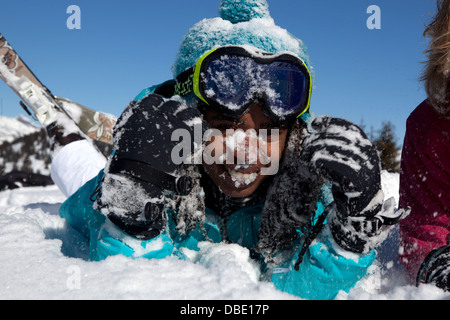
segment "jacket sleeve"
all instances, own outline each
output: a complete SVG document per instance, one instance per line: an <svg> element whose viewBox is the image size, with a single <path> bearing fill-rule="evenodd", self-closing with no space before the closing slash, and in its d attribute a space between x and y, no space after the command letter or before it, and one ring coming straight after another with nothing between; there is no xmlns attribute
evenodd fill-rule
<svg viewBox="0 0 450 320"><path fill-rule="evenodd" d="M315 300L327 300L334 299L340 291L349 292L356 284L360 280L366 275L369 268L373 263L376 257L375 249L367 254L359 254L350 252L343 249L335 242L330 230L329 224L325 221L324 226L319 234L308 248L297 271L295 267L299 254L302 249L303 240L299 241L294 247L298 247L292 257L282 265L272 270L272 281L277 289L300 297L304 299ZM332 201L331 191L329 186L324 186L315 216L315 223L317 223L319 216L323 214L325 206L329 205ZM301 233L298 238L302 239Z"/></svg>
<svg viewBox="0 0 450 320"><path fill-rule="evenodd" d="M375 250L366 255L347 252L340 248L334 241L327 225L324 229L309 247L297 272L294 268L300 249L294 254L293 259L287 262L283 265L273 270L272 277L272 281L277 289L310 300L327 300L334 299L340 291L349 292L356 284L361 279L366 275L368 269L374 261L376 256Z"/></svg>
<svg viewBox="0 0 450 320"><path fill-rule="evenodd" d="M146 241L142 241L128 235L117 227L98 211L94 210L91 198L95 195L95 191L104 176L103 170L96 177L89 181L63 203L59 212L60 216L65 219L68 224L85 238L89 245L89 259L95 261L106 259L109 256L121 254L130 257L136 258L140 257L149 258L163 258L172 254L174 247L173 242L167 231L157 237Z"/></svg>
<svg viewBox="0 0 450 320"><path fill-rule="evenodd" d="M98 231L94 229L98 236L97 236L92 244L95 247L90 258L91 260L98 261L103 260L110 256L117 255L122 255L134 258L161 259L169 256L173 253L174 245L172 240L167 233L163 233L152 239L143 241L128 235L107 219L105 221Z"/></svg>
<svg viewBox="0 0 450 320"><path fill-rule="evenodd" d="M408 119L402 154L400 182L400 207L411 207L411 214L399 223L402 246L400 253L401 260L413 278L417 275L418 270L425 257L434 249L446 245L446 238L450 231L450 155L449 121L437 117L433 108L425 102L414 110Z"/></svg>
<svg viewBox="0 0 450 320"><path fill-rule="evenodd" d="M93 208L93 202L91 198L95 197L95 192L104 175L103 170L96 177L89 181L63 203L59 211L60 216L65 219L68 224L85 239L86 243L89 247L89 260L94 261L98 261L103 260L110 256L119 255L135 258L160 259L173 255L182 259L186 258L182 252L181 248L197 251L199 242L206 240L203 232L199 230L195 230L188 235L182 236L175 231L175 223L172 218L168 219L168 224L166 229L163 233L156 237L148 240L140 240L127 234L115 225L100 212ZM216 225L208 223L204 226L209 239L219 243L221 240L220 232ZM168 210L168 215L174 215L176 214Z"/></svg>

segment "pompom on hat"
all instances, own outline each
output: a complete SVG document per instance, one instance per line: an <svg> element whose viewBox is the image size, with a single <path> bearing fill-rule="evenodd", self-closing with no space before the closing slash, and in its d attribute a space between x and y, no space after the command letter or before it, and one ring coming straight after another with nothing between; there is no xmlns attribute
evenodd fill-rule
<svg viewBox="0 0 450 320"><path fill-rule="evenodd" d="M311 71L312 70L306 48L302 41L292 35L286 30L275 25L275 21L271 18L268 4L266 0L223 0L220 5L219 11L220 17L209 19L205 19L199 22L192 27L185 36L181 44L173 70L174 78L190 67L194 66L198 59L206 52L217 47L228 45L249 45L264 51L274 53L288 51L295 54L302 59Z"/></svg>

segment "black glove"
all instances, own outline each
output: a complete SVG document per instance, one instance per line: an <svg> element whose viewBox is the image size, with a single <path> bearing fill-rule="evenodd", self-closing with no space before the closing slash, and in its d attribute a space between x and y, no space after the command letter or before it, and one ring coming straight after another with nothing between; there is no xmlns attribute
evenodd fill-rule
<svg viewBox="0 0 450 320"><path fill-rule="evenodd" d="M160 234L166 226L166 216L164 202L164 196L168 191L180 195L187 195L191 191L192 181L190 177L182 174L183 163L179 161L181 156L177 153L177 161L173 161L173 151L176 145L180 145L180 140L172 141L172 135L175 130L182 129L187 134L189 139L184 145L190 147L189 154L184 155L184 160L201 147L203 131L208 127L202 120L201 115L198 110L172 100L166 102L160 95L152 94L145 97L140 101L130 103L119 119L114 130L114 145L115 151L105 170L105 177L96 201L97 208L107 215L110 220L128 234L141 239L150 239ZM194 131L200 136L195 138ZM200 129L193 128L200 125Z"/></svg>
<svg viewBox="0 0 450 320"><path fill-rule="evenodd" d="M417 277L417 286L422 282L432 284L446 291L450 292L450 233L447 237L447 245L433 250L427 256L422 264Z"/></svg>
<svg viewBox="0 0 450 320"><path fill-rule="evenodd" d="M392 211L389 218L377 215L383 208L384 195L381 189L380 162L379 157L375 148L361 129L355 125L345 120L323 116L315 119L312 123L312 134L304 139L302 146L301 160L313 172L329 181L332 186L332 192L336 209L335 214L330 217L330 224L333 237L340 246L349 251L360 253L366 253L373 249L374 245L370 238L378 235L382 224L396 223L401 215L393 214L393 206L391 202L386 210Z"/></svg>

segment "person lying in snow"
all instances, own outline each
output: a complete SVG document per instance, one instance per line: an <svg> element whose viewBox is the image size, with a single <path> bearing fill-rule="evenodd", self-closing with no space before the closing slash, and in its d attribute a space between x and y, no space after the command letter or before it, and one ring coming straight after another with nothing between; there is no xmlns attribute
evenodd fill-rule
<svg viewBox="0 0 450 320"><path fill-rule="evenodd" d="M428 62L424 72L423 77L428 98L424 101L412 112L407 121L407 127L402 154L400 182L400 205L411 207L411 214L400 223L400 236L402 243L402 249L400 255L401 260L413 278L417 278L417 284L423 283L432 283L446 291L450 291L450 137L450 105L449 76L450 66L449 62L450 46L450 0L440 1L438 3L438 11L432 22L426 29L424 34L430 37L431 41L428 51Z"/></svg>
<svg viewBox="0 0 450 320"><path fill-rule="evenodd" d="M375 248L386 236L391 227L406 212L395 209L393 198L385 202L380 182L380 163L376 150L361 129L345 120L325 116L314 118L309 108L313 81L309 60L303 43L275 24L269 13L267 1L224 1L220 5L220 17L199 22L184 37L174 68L175 79L142 91L121 115L114 130L114 151L103 170L104 162L86 140L72 134L73 142L62 146L54 139L58 151L53 159L52 176L55 182L69 197L60 208L60 215L90 240L90 260L100 260L119 254L135 258L164 258L170 256L188 259L187 250L198 250L199 241L236 243L249 249L251 257L260 262L262 274L280 290L308 299L333 299L341 290L348 291L364 276L376 257ZM50 135L59 132L59 120L52 120Z"/></svg>

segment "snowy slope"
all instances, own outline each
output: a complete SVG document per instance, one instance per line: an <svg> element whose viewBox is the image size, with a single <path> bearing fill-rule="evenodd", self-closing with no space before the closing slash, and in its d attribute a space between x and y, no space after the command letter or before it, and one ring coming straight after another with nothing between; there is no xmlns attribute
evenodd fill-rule
<svg viewBox="0 0 450 320"><path fill-rule="evenodd" d="M256 281L258 273L248 258L247 250L236 245L205 244L202 250L203 258L197 263L182 261L175 258L168 258L161 260L135 260L119 256L110 258L101 262L89 262L84 260L86 249L75 232L66 226L64 220L58 216L59 205L64 201L64 197L54 185L49 187L25 188L0 192L0 299L260 299L298 299L278 291L269 283ZM418 288L409 283L396 259L395 249L390 248L396 241L395 233L383 246L380 259L386 267L381 271L376 271L349 294L341 294L336 299L450 299L450 295L430 285L424 285ZM383 188L387 194L398 198L398 175L383 172Z"/></svg>
<svg viewBox="0 0 450 320"><path fill-rule="evenodd" d="M0 116L0 144L6 141L10 142L20 137L39 131L42 128L25 116L21 115L13 119L9 117Z"/></svg>

